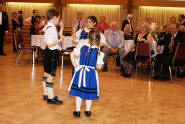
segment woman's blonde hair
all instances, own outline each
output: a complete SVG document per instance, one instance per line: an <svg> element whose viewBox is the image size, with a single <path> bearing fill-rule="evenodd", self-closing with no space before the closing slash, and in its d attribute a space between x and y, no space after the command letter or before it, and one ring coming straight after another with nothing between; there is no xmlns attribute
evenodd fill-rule
<svg viewBox="0 0 185 124"><path fill-rule="evenodd" d="M143 22L139 25L138 30L139 33L140 31L141 25L144 25L146 29L146 32L149 32L149 28L147 24L144 22Z"/></svg>

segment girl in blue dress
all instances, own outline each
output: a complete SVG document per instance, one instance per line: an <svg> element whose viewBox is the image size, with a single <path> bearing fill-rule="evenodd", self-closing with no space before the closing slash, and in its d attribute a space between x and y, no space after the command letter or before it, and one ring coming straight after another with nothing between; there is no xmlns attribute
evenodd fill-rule
<svg viewBox="0 0 185 124"><path fill-rule="evenodd" d="M94 29L89 32L88 37L89 42L88 43L84 42L80 42L70 55L72 63L75 69L75 72L72 79L69 89L69 94L75 96L76 98L76 111L72 112L75 117L80 117L80 109L82 101L82 99L85 99L86 101L86 109L85 114L87 117L91 116L90 108L92 103L92 100L95 99L99 99L99 84L98 75L96 70L101 70L104 63L103 64L103 60L104 54L103 53L99 51L100 37L100 33L98 30L94 30Z"/></svg>

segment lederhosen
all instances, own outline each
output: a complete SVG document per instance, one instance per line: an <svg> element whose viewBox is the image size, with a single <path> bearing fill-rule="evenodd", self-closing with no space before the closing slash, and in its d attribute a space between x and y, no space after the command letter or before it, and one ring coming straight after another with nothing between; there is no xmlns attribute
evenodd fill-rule
<svg viewBox="0 0 185 124"><path fill-rule="evenodd" d="M45 72L51 75L51 76L55 76L56 75L56 71L58 63L60 56L60 50L58 49L52 50L47 47L46 47L44 51L44 58L43 62L44 64L44 72ZM49 26L47 27L45 33L49 27L50 29L51 27L51 26Z"/></svg>

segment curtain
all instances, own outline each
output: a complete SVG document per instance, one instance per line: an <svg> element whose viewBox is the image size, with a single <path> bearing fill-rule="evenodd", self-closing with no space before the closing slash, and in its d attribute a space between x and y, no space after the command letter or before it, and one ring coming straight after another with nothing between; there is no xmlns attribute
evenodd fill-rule
<svg viewBox="0 0 185 124"><path fill-rule="evenodd" d="M174 16L176 17L177 23L179 23L178 20L178 15L181 14L185 14L185 8L169 7L133 7L134 22L133 20L134 29L136 30L138 29L138 25L142 22L146 22L147 17L152 17L153 22L157 23L157 24L160 30L161 29L162 29L164 25L169 24L170 17Z"/></svg>
<svg viewBox="0 0 185 124"><path fill-rule="evenodd" d="M125 14L127 10L126 7L122 7L119 5L87 5L75 4L77 5L71 4L67 4L69 5L64 5L62 6L63 16L63 20L65 24L65 27L70 27L72 26L72 22L73 20L76 16L77 11L81 10L82 12L83 10L83 17L85 18L91 15L93 15L97 17L98 20L100 16L105 16L106 20L109 24L113 21L117 21L118 23L122 22L123 18L125 18L126 14Z"/></svg>
<svg viewBox="0 0 185 124"><path fill-rule="evenodd" d="M17 12L17 14L19 10L22 10L23 12L23 16L24 20L29 17L32 16L32 12L34 9L38 10L40 15L43 16L45 16L47 9L48 9L54 6L53 4L49 3L24 3L16 2L18 3L14 2L7 2L6 5L6 9L8 13L9 19L10 24L11 22L12 16L12 12Z"/></svg>

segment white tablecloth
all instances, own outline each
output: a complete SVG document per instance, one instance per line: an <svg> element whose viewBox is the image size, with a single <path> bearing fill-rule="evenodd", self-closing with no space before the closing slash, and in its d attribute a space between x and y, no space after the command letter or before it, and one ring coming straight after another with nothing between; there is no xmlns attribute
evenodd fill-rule
<svg viewBox="0 0 185 124"><path fill-rule="evenodd" d="M46 45L45 47L44 39L44 35L31 35L31 45L34 46L40 47L41 49L45 49ZM66 36L64 37L64 41L63 48L61 49L66 49L70 47L73 47L74 46L72 42L73 39L72 36Z"/></svg>
<svg viewBox="0 0 185 124"><path fill-rule="evenodd" d="M31 35L31 46L36 46L42 48L40 49L45 49L46 45L45 47L44 39L44 35Z"/></svg>
<svg viewBox="0 0 185 124"><path fill-rule="evenodd" d="M72 42L73 39L72 36L66 36L64 37L64 41L63 48L61 49L66 49L70 47L73 47L74 46Z"/></svg>

